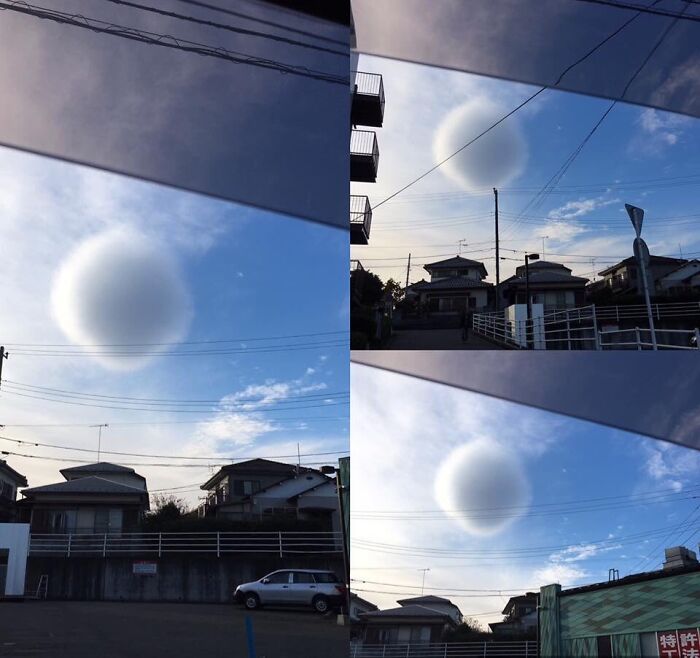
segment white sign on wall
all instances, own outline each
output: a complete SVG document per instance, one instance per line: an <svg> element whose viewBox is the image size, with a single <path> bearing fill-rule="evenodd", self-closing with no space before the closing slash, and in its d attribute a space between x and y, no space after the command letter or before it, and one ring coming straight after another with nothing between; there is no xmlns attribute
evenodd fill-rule
<svg viewBox="0 0 700 658"><path fill-rule="evenodd" d="M135 561L132 566L132 573L139 575L157 575L157 562L149 561Z"/></svg>

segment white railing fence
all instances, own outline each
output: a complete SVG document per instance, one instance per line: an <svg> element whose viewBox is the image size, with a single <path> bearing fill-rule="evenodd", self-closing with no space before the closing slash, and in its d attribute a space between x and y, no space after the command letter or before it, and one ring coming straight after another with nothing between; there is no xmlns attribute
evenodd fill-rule
<svg viewBox="0 0 700 658"><path fill-rule="evenodd" d="M126 554L157 555L176 553L204 553L220 555L236 553L256 553L273 554L281 556L304 554L341 554L343 549L342 532L227 532L163 533L41 534L30 534L30 555L73 556L101 556Z"/></svg>
<svg viewBox="0 0 700 658"><path fill-rule="evenodd" d="M488 642L450 643L432 644L355 644L351 646L350 658L537 658L537 643L533 641L494 641Z"/></svg>
<svg viewBox="0 0 700 658"><path fill-rule="evenodd" d="M553 311L530 320L507 320L503 314L496 313L474 314L472 328L475 333L512 348L519 349L558 350L653 349L651 330L646 326L625 328L600 328L603 323L629 322L636 319L647 320L647 306L629 306L599 307L591 306ZM688 329L655 328L655 336L658 349L700 349L700 328L696 326ZM655 319L694 317L700 316L700 303L676 303L672 304L654 304L652 309Z"/></svg>

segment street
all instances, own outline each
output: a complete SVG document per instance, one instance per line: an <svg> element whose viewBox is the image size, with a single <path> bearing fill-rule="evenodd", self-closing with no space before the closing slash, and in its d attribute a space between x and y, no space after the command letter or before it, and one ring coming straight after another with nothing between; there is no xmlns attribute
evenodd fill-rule
<svg viewBox="0 0 700 658"><path fill-rule="evenodd" d="M462 329L452 328L454 329L409 329L395 330L387 348L394 350L486 350L503 349L496 344L488 341L470 331L467 342L462 340Z"/></svg>
<svg viewBox="0 0 700 658"><path fill-rule="evenodd" d="M248 658L245 619L248 614L252 620L258 658L323 658L347 656L349 644L348 626L337 626L335 615L324 617L307 610L262 610L250 613L235 605L98 602L27 601L18 603L0 603L0 657L38 656L81 658L126 658L137 657L160 658L191 658L204 655L214 658Z"/></svg>

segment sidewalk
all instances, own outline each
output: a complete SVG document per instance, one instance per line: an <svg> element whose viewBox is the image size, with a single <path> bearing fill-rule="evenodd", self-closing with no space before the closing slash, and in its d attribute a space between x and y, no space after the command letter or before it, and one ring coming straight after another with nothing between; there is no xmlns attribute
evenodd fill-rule
<svg viewBox="0 0 700 658"><path fill-rule="evenodd" d="M496 350L504 348L484 339L470 331L467 342L462 341L462 329L413 329L409 330L395 330L386 349L397 350Z"/></svg>

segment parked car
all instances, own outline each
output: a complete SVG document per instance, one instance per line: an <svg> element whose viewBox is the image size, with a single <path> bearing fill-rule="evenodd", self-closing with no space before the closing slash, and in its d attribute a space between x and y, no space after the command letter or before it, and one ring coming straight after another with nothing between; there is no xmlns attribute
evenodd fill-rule
<svg viewBox="0 0 700 658"><path fill-rule="evenodd" d="M234 592L234 600L245 605L251 611L263 605L311 605L318 613L324 613L337 606L342 605L346 594L346 587L332 571L304 569L280 570L268 574L259 580L239 585Z"/></svg>

